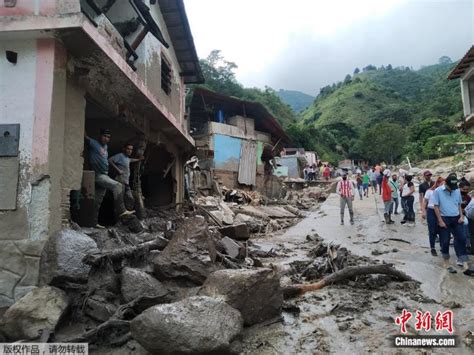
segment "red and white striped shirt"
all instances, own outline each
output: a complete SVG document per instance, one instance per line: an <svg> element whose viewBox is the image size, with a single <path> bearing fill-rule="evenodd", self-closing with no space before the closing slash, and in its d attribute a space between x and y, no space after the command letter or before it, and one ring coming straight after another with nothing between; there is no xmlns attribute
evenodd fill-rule
<svg viewBox="0 0 474 355"><path fill-rule="evenodd" d="M348 180L340 180L337 185L337 193L342 197L352 197L353 195L353 185L351 181L347 179Z"/></svg>

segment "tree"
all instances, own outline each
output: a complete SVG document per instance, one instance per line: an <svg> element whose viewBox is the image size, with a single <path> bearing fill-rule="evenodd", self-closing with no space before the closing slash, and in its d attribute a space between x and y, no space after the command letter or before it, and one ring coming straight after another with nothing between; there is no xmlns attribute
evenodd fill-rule
<svg viewBox="0 0 474 355"><path fill-rule="evenodd" d="M201 59L200 64L205 80L205 87L211 90L227 95L240 97L243 93L243 88L241 84L237 82L234 71L239 67L235 63L225 60L220 50L212 50L206 59Z"/></svg>
<svg viewBox="0 0 474 355"><path fill-rule="evenodd" d="M347 74L344 80L345 85L346 84L351 82L351 75L349 74Z"/></svg>
<svg viewBox="0 0 474 355"><path fill-rule="evenodd" d="M360 70L357 66L354 70L354 75L358 74L359 72L360 74Z"/></svg>
<svg viewBox="0 0 474 355"><path fill-rule="evenodd" d="M366 71L373 71L377 69L376 66L370 64L365 67L363 69L364 73Z"/></svg>
<svg viewBox="0 0 474 355"><path fill-rule="evenodd" d="M388 70L392 70L393 69L391 64L388 64L386 68Z"/></svg>
<svg viewBox="0 0 474 355"><path fill-rule="evenodd" d="M438 61L439 64L452 64L452 61L450 57L448 56L441 56Z"/></svg>
<svg viewBox="0 0 474 355"><path fill-rule="evenodd" d="M363 158L372 162L383 161L392 163L399 158L403 151L406 140L406 136L404 128L398 124L382 122L384 123L379 123L367 129L361 136L357 144L356 150Z"/></svg>

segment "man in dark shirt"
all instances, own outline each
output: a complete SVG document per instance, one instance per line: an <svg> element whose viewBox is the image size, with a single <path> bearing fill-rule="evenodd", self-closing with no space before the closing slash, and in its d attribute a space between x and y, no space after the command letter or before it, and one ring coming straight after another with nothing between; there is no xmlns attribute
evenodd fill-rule
<svg viewBox="0 0 474 355"><path fill-rule="evenodd" d="M94 203L95 207L94 216L94 220L97 227L102 227L98 223L99 210L106 192L108 189L112 192L114 197L115 211L116 215L120 217L134 213L134 211L127 211L125 208L122 193L123 191L122 184L112 179L108 175L108 170L109 166L108 157L108 148L107 143L109 143L111 137L110 130L106 129L101 129L98 141L87 136L85 136L89 151L89 160L90 166L95 173L95 199Z"/></svg>
<svg viewBox="0 0 474 355"><path fill-rule="evenodd" d="M434 184L434 182L432 179L432 173L428 170L426 170L423 174L425 181L419 185L419 207L424 206L424 196L427 190L431 188Z"/></svg>

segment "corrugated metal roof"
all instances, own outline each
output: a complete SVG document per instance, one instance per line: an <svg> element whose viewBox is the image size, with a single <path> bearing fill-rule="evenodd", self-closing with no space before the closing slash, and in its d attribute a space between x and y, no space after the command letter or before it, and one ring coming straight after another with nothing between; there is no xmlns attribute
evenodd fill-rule
<svg viewBox="0 0 474 355"><path fill-rule="evenodd" d="M243 141L242 143L240 161L239 166L238 183L242 184L254 186L256 185L256 174L257 152L257 143L252 141Z"/></svg>
<svg viewBox="0 0 474 355"><path fill-rule="evenodd" d="M264 105L258 102L248 101L214 92L198 86L194 91L193 97L191 103L191 124L199 127L213 119L209 109L215 107L220 107L229 112L251 118L255 119L255 129L262 132L270 133L272 136L272 141L276 142L281 139L281 143L291 144L291 140L274 116L269 112Z"/></svg>

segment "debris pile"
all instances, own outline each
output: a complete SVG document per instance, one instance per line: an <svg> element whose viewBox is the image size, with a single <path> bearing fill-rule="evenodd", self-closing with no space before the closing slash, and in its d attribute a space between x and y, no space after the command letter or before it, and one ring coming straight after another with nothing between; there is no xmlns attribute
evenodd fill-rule
<svg viewBox="0 0 474 355"><path fill-rule="evenodd" d="M266 236L295 224L304 214L303 209L312 208L325 198L326 191L312 186L309 191L301 190L281 201L272 201L257 193L223 189L223 196L197 196L193 204L182 207L180 211L155 209L147 211L148 217L141 221L134 219L106 229L82 228L75 225L58 233L47 241L41 260L40 287L34 289L6 311L0 322L0 337L7 341L88 342L91 349L114 348L125 346L141 347L151 352L201 353L212 352L239 352L240 336L243 328L273 319L279 319L283 304L283 289L280 285L280 276L276 270L263 266L261 259L277 253L260 250L251 242L255 235Z"/></svg>

